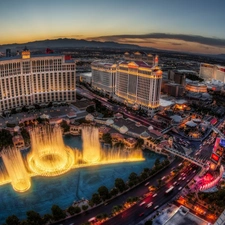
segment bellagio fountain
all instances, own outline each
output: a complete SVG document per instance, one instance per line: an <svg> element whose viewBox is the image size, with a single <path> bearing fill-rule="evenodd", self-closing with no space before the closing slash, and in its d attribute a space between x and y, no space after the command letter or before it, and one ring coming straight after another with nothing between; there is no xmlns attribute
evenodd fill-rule
<svg viewBox="0 0 225 225"><path fill-rule="evenodd" d="M109 149L105 150L101 148L99 140L98 128L90 126L84 126L82 130L82 135L83 147L82 151L69 147L64 144L62 132L59 126L46 126L42 127L36 127L30 132L31 144L31 148L26 158L23 158L21 152L14 148L10 148L4 149L1 153L3 163L0 163L0 185L11 182L13 189L18 192L26 192L31 186L31 176L58 176L65 173L70 170L75 168L114 163L144 160L141 149L131 150L133 151L128 152L123 149Z"/></svg>

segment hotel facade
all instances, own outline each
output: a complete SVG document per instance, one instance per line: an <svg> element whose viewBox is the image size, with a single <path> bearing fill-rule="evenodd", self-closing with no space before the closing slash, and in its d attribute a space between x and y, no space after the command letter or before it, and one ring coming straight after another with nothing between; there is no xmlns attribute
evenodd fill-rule
<svg viewBox="0 0 225 225"><path fill-rule="evenodd" d="M157 54L154 58L151 54L145 56L150 64L149 64L142 60L146 58L138 52L135 52L132 56L128 53L123 54L125 60L119 63L113 63L105 61L95 61L91 64L92 72L92 87L102 92L111 96L119 101L131 106L140 107L148 111L153 111L159 107L160 96L162 79L162 72L158 66L158 58Z"/></svg>
<svg viewBox="0 0 225 225"><path fill-rule="evenodd" d="M92 87L98 90L98 91L102 91L104 93L110 95L108 96L113 96L115 93L115 82L117 70L117 64L108 62L99 61L95 61L91 64L92 72Z"/></svg>
<svg viewBox="0 0 225 225"><path fill-rule="evenodd" d="M211 81L212 79L217 80L221 82L225 83L225 67L223 66L209 64L203 63L201 63L200 66L200 71L199 73L201 78L202 78L207 81Z"/></svg>
<svg viewBox="0 0 225 225"><path fill-rule="evenodd" d="M76 65L74 60L72 60L66 56L59 54L49 54L35 55L31 56L30 51L25 48L21 56L0 58L0 112L14 108L38 104L53 102L75 102L76 98Z"/></svg>
<svg viewBox="0 0 225 225"><path fill-rule="evenodd" d="M160 95L162 79L162 72L158 66L151 67L146 63L142 61L135 61L133 62L122 62L118 65L116 81L116 85L115 94L127 104L135 105L139 105L143 108L149 111L159 108Z"/></svg>

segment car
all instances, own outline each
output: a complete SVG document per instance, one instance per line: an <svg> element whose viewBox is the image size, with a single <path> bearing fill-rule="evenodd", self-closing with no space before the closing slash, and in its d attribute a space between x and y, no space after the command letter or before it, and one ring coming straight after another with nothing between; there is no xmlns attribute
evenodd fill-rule
<svg viewBox="0 0 225 225"><path fill-rule="evenodd" d="M147 186L148 186L150 182L148 182L144 185Z"/></svg>
<svg viewBox="0 0 225 225"><path fill-rule="evenodd" d="M144 212L143 212L139 214L140 217L144 215Z"/></svg>
<svg viewBox="0 0 225 225"><path fill-rule="evenodd" d="M156 197L157 195L157 193L156 193L151 197Z"/></svg>
<svg viewBox="0 0 225 225"><path fill-rule="evenodd" d="M156 209L159 207L159 206L158 205L153 208Z"/></svg>
<svg viewBox="0 0 225 225"><path fill-rule="evenodd" d="M180 191L182 188L183 187L179 187L178 190Z"/></svg>
<svg viewBox="0 0 225 225"><path fill-rule="evenodd" d="M187 177L183 177L182 180L185 180L186 178Z"/></svg>
<svg viewBox="0 0 225 225"><path fill-rule="evenodd" d="M180 176L178 180L181 180L183 178L181 177Z"/></svg>
<svg viewBox="0 0 225 225"><path fill-rule="evenodd" d="M175 185L177 184L177 181L176 181L172 184Z"/></svg>
<svg viewBox="0 0 225 225"><path fill-rule="evenodd" d="M144 201L140 203L139 206L141 206L145 204L147 202Z"/></svg>
<svg viewBox="0 0 225 225"><path fill-rule="evenodd" d="M146 208L148 208L152 206L153 202L151 202L147 204Z"/></svg>

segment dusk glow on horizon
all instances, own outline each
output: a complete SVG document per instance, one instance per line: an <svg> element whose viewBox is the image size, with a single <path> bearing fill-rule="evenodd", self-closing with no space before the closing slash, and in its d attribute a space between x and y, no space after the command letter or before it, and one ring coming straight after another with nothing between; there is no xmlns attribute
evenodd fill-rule
<svg viewBox="0 0 225 225"><path fill-rule="evenodd" d="M58 0L46 1L42 0L36 1L24 0L18 1L14 0L0 1L0 12L1 34L0 45L15 43L24 43L39 40L63 38L71 38L102 41L111 41L168 50L184 51L200 53L209 53L216 54L225 52L225 29L223 29L223 23L225 20L225 16L224 12L225 4L224 0L203 0L197 1L193 0L187 1L181 0L157 0L159 1L145 0L136 1L134 0L113 1L105 0L70 0L62 1Z"/></svg>

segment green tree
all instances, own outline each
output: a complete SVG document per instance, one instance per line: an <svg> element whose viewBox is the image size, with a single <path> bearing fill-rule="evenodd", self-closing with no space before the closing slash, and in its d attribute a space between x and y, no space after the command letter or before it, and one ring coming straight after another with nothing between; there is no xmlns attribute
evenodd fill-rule
<svg viewBox="0 0 225 225"><path fill-rule="evenodd" d="M102 104L99 100L95 99L94 101L96 105L96 109L97 111L101 111L102 105Z"/></svg>
<svg viewBox="0 0 225 225"><path fill-rule="evenodd" d="M134 172L132 172L129 176L129 180L135 180L139 179L138 175Z"/></svg>
<svg viewBox="0 0 225 225"><path fill-rule="evenodd" d="M143 171L140 176L142 180L144 180L148 178L148 174L147 173Z"/></svg>
<svg viewBox="0 0 225 225"><path fill-rule="evenodd" d="M3 129L0 131L0 149L1 151L3 147L6 147L13 146L12 137L11 133L10 132L10 131Z"/></svg>
<svg viewBox="0 0 225 225"><path fill-rule="evenodd" d="M144 172L148 174L149 174L151 170L148 168L144 168L143 172Z"/></svg>
<svg viewBox="0 0 225 225"><path fill-rule="evenodd" d="M114 188L110 190L110 196L114 196L118 194L119 192L117 188Z"/></svg>
<svg viewBox="0 0 225 225"><path fill-rule="evenodd" d="M101 201L100 196L96 193L95 192L92 196L92 197L91 201L95 204L97 205L97 204L101 203Z"/></svg>
<svg viewBox="0 0 225 225"><path fill-rule="evenodd" d="M116 213L121 211L123 208L123 206L121 205L117 205L113 207L112 212L112 213Z"/></svg>
<svg viewBox="0 0 225 225"><path fill-rule="evenodd" d="M75 213L75 208L72 206L70 206L67 210L67 211L70 215L74 215Z"/></svg>
<svg viewBox="0 0 225 225"><path fill-rule="evenodd" d="M129 176L129 186L132 187L132 186L137 184L139 182L139 178L137 174L134 172L132 172Z"/></svg>
<svg viewBox="0 0 225 225"><path fill-rule="evenodd" d="M98 192L100 197L104 200L108 199L109 197L109 192L107 187L106 186L102 186L98 188Z"/></svg>
<svg viewBox="0 0 225 225"><path fill-rule="evenodd" d="M147 222L146 220L145 225L152 225L154 223L150 220L148 221Z"/></svg>
<svg viewBox="0 0 225 225"><path fill-rule="evenodd" d="M17 216L13 215L11 216L9 216L6 220L6 224L9 225L19 225L20 223L20 222Z"/></svg>
<svg viewBox="0 0 225 225"><path fill-rule="evenodd" d="M137 143L136 142L135 148L141 148L144 143L144 140L140 138L138 138Z"/></svg>
<svg viewBox="0 0 225 225"><path fill-rule="evenodd" d="M126 186L123 180L124 179L118 178L115 180L115 186L120 192L124 192L122 191L126 190Z"/></svg>
<svg viewBox="0 0 225 225"><path fill-rule="evenodd" d="M88 209L88 205L82 205L82 210L85 211Z"/></svg>
<svg viewBox="0 0 225 225"><path fill-rule="evenodd" d="M94 113L95 111L95 107L92 105L91 105L87 107L86 110L88 113Z"/></svg>
<svg viewBox="0 0 225 225"><path fill-rule="evenodd" d="M44 224L48 223L49 222L53 219L53 216L50 214L46 214L43 216L43 220Z"/></svg>
<svg viewBox="0 0 225 225"><path fill-rule="evenodd" d="M54 220L57 220L55 221L62 219L64 219L66 216L65 212L57 205L53 205L51 209Z"/></svg>
<svg viewBox="0 0 225 225"><path fill-rule="evenodd" d="M91 200L90 199L88 203L90 207L93 207L94 205L93 201Z"/></svg>
<svg viewBox="0 0 225 225"><path fill-rule="evenodd" d="M155 161L154 165L156 166L154 167L158 167L160 164L160 160L157 158Z"/></svg>
<svg viewBox="0 0 225 225"><path fill-rule="evenodd" d="M75 212L75 214L77 214L81 212L81 208L79 206L75 206L74 208Z"/></svg>
<svg viewBox="0 0 225 225"><path fill-rule="evenodd" d="M25 220L24 220L20 222L20 225L31 225Z"/></svg>
<svg viewBox="0 0 225 225"><path fill-rule="evenodd" d="M27 222L31 225L40 225L44 224L44 223L39 213L36 212L32 210L31 211L27 211L26 216L27 214Z"/></svg>
<svg viewBox="0 0 225 225"><path fill-rule="evenodd" d="M24 140L25 144L25 145L30 144L30 137L29 133L26 129L22 128L21 133L22 136Z"/></svg>
<svg viewBox="0 0 225 225"><path fill-rule="evenodd" d="M63 120L60 125L61 125L62 129L63 127L63 132L69 132L70 128L70 127L65 120Z"/></svg>
<svg viewBox="0 0 225 225"><path fill-rule="evenodd" d="M108 216L106 213L103 213L99 214L95 217L99 220L100 220L100 221L105 219L109 217Z"/></svg>
<svg viewBox="0 0 225 225"><path fill-rule="evenodd" d="M112 142L112 138L110 134L111 133L105 133L107 134L103 134L102 138L105 143L107 143L111 144Z"/></svg>

